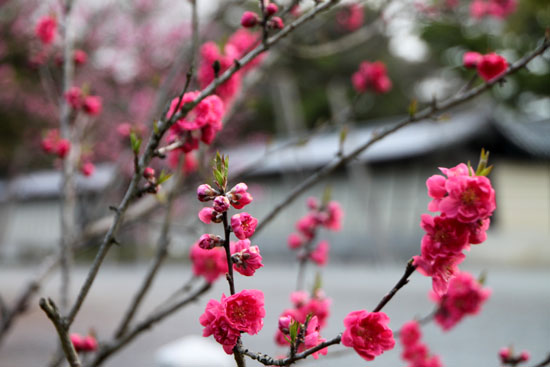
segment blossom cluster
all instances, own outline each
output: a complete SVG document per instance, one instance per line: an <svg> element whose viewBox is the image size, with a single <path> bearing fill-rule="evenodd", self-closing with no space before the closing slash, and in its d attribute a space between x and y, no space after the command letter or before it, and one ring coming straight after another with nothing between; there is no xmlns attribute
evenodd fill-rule
<svg viewBox="0 0 550 367"><path fill-rule="evenodd" d="M66 92L64 96L66 101L70 105L73 110L78 110L82 109L85 113L91 116L96 116L100 114L102 110L102 99L100 96L90 95L85 95L79 87L73 86Z"/></svg>
<svg viewBox="0 0 550 367"><path fill-rule="evenodd" d="M342 335L342 345L353 348L363 359L370 361L385 351L393 349L395 345L395 341L393 337L393 332L387 325L391 319L383 312L369 312L365 310L360 310L349 313L344 320L345 330Z"/></svg>
<svg viewBox="0 0 550 367"><path fill-rule="evenodd" d="M267 29L282 29L284 26L283 20L279 17L274 15L279 11L278 6L274 3L270 2L266 2L265 7L264 13L265 25ZM246 28L252 28L257 26L263 24L264 20L256 13L251 11L245 11L241 18L241 25Z"/></svg>
<svg viewBox="0 0 550 367"><path fill-rule="evenodd" d="M362 4L358 3L353 3L345 6L337 13L336 18L338 25L342 28L347 31L354 31L358 29L363 25L364 21L364 10Z"/></svg>
<svg viewBox="0 0 550 367"><path fill-rule="evenodd" d="M422 334L418 322L414 321L409 321L402 326L399 335L401 343L403 346L402 358L410 363L408 367L443 367L440 358L436 355L431 355L427 345L421 342L421 338Z"/></svg>
<svg viewBox="0 0 550 367"><path fill-rule="evenodd" d="M70 150L71 144L69 140L61 138L58 129L51 129L45 135L41 142L41 146L44 152L50 154L54 154L62 159L66 157Z"/></svg>
<svg viewBox="0 0 550 367"><path fill-rule="evenodd" d="M307 201L307 205L309 209L308 213L296 222L296 228L298 232L290 234L288 238L288 245L290 249L295 250L305 248L306 256L320 266L327 265L330 246L327 241L320 241L315 248L310 252L309 247L315 236L317 230L321 227L334 231L340 231L343 217L343 212L340 205L337 201L330 201L325 205L321 205L316 198L310 197Z"/></svg>
<svg viewBox="0 0 550 367"><path fill-rule="evenodd" d="M304 325L309 317L315 317L316 321L315 322L319 330L326 326L327 320L330 314L330 308L331 300L325 296L323 291L319 289L316 289L311 297L306 291L297 291L292 293L290 298L294 308L285 309L280 315L279 320L283 319L287 319L298 323ZM275 338L276 343L282 346L289 345L289 341L286 334L279 328L276 333Z"/></svg>
<svg viewBox="0 0 550 367"><path fill-rule="evenodd" d="M486 81L489 81L499 76L507 71L508 67L508 63L505 58L495 53L491 53L483 55L476 52L471 51L465 53L463 56L463 65L467 68L473 68L477 69L478 75Z"/></svg>
<svg viewBox="0 0 550 367"><path fill-rule="evenodd" d="M489 227L491 216L496 207L495 198L495 193L490 181L487 177L474 175L473 169L464 164L460 164L452 169L439 168L446 177L439 175L432 175L427 181L428 194L433 200L428 204L428 209L433 212L441 211L441 215L433 217L424 213L421 218L421 226L426 232L421 241L421 256L414 256L414 264L423 275L432 277L433 289L438 295L443 295L447 290L449 280L458 273L458 266L465 258L463 251L469 249L471 244L479 244L486 240L486 231Z"/></svg>
<svg viewBox="0 0 550 367"><path fill-rule="evenodd" d="M214 80L216 76L220 75L232 66L239 59L259 44L259 38L257 34L241 28L230 36L222 51L215 42L207 42L202 45L200 51L200 57L198 73L199 87L204 88ZM228 109L235 99L241 88L242 76L260 64L265 56L265 54L261 54L237 72L232 75L229 79L216 88L215 93L224 103L225 108Z"/></svg>
<svg viewBox="0 0 550 367"><path fill-rule="evenodd" d="M441 296L434 292L431 293L432 300L439 305L435 314L435 320L437 324L441 326L443 330L449 330L452 328L467 315L476 315L481 309L481 305L489 298L491 291L481 286L472 275L466 272L459 272L449 282L447 293Z"/></svg>
<svg viewBox="0 0 550 367"><path fill-rule="evenodd" d="M263 319L265 315L264 302L264 296L262 292L258 290L244 290L229 297L222 295L221 301L211 299L206 306L205 312L201 315L199 320L201 325L205 327L203 331L203 336L207 337L213 335L214 339L223 346L224 351L228 354L232 354L241 332L247 333L253 335L258 333L263 328Z"/></svg>
<svg viewBox="0 0 550 367"><path fill-rule="evenodd" d="M371 90L379 94L383 94L390 91L392 87L392 83L388 76L385 64L380 61L370 62L364 61L359 65L359 69L352 76L352 83L355 89L359 93L363 93L369 90Z"/></svg>
<svg viewBox="0 0 550 367"><path fill-rule="evenodd" d="M518 355L514 355L512 348L504 347L499 350L499 357L503 365L508 365L515 366L520 363L528 361L530 358L530 353L524 350Z"/></svg>

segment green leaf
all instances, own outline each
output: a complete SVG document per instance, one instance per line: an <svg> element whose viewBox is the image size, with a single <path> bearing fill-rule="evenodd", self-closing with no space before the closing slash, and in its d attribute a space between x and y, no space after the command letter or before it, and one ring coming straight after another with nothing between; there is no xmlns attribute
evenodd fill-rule
<svg viewBox="0 0 550 367"><path fill-rule="evenodd" d="M295 341L298 333L299 325L300 325L297 321L293 321L290 326L289 329L289 335L291 340L291 344L294 344Z"/></svg>
<svg viewBox="0 0 550 367"><path fill-rule="evenodd" d="M159 176L158 181L157 181L159 185L160 185L165 182L172 177L173 173L168 172L168 173L163 170L162 170Z"/></svg>
<svg viewBox="0 0 550 367"><path fill-rule="evenodd" d="M130 136L131 146L132 150L136 155L139 154L140 148L142 142L141 138L137 137L135 133L131 131Z"/></svg>
<svg viewBox="0 0 550 367"><path fill-rule="evenodd" d="M409 116L413 118L417 111L417 100L415 99L413 99L409 105L408 110Z"/></svg>

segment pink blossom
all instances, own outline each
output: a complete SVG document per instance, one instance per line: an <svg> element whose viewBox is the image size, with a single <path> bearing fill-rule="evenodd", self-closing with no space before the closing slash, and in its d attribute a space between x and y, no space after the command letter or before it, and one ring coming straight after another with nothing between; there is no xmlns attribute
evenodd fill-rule
<svg viewBox="0 0 550 367"><path fill-rule="evenodd" d="M86 96L84 99L82 109L83 107L84 112L92 116L96 116L100 114L102 110L102 98L98 96Z"/></svg>
<svg viewBox="0 0 550 367"><path fill-rule="evenodd" d="M227 42L227 43L232 45L237 52L238 57L241 58L242 57L256 47L260 42L261 37L259 33L249 31L249 30L244 28L240 28L231 35ZM256 57L247 64L242 68L242 72L246 73L259 65L264 60L268 53L262 53Z"/></svg>
<svg viewBox="0 0 550 367"><path fill-rule="evenodd" d="M198 243L200 248L204 249L205 250L210 250L216 247L224 246L223 245L224 241L220 236L211 234L202 234L200 238Z"/></svg>
<svg viewBox="0 0 550 367"><path fill-rule="evenodd" d="M482 56L477 65L477 69L478 73L485 81L489 81L497 77L506 72L508 68L508 64L507 60L503 57L495 53L490 53Z"/></svg>
<svg viewBox="0 0 550 367"><path fill-rule="evenodd" d="M236 237L242 240L249 238L253 235L258 222L258 220L245 212L244 212L233 215L231 218L231 226Z"/></svg>
<svg viewBox="0 0 550 367"><path fill-rule="evenodd" d="M469 248L469 237L470 233L468 227L454 218L439 216L433 217L427 214L422 214L421 219L421 227L426 231L426 235L423 237L421 247L423 256L432 258L447 254L454 254Z"/></svg>
<svg viewBox="0 0 550 367"><path fill-rule="evenodd" d="M352 82L354 87L358 93L362 93L370 89L377 93L383 94L389 92L392 87L392 82L388 77L384 63L378 61L370 63L371 62L364 61L359 65L359 69L352 77Z"/></svg>
<svg viewBox="0 0 550 367"><path fill-rule="evenodd" d="M84 337L76 333L70 334L70 339L77 353L82 352L89 352L97 350L98 345L96 340L94 336L90 335Z"/></svg>
<svg viewBox="0 0 550 367"><path fill-rule="evenodd" d="M256 26L259 22L260 21L259 17L256 13L249 11L245 11L242 16L241 19L241 25L246 28L251 28Z"/></svg>
<svg viewBox="0 0 550 367"><path fill-rule="evenodd" d="M302 237L295 233L291 233L288 238L287 242L290 249L296 249L300 247L304 244Z"/></svg>
<svg viewBox="0 0 550 367"><path fill-rule="evenodd" d="M222 119L224 112L224 108L223 103L217 95L210 95L197 104L192 110L188 112L186 116L178 119L171 129L171 132L178 134L188 131L199 129L210 124L216 132L222 129ZM179 97L174 98L172 101L166 116L167 118L180 111L185 104L193 102L198 97L200 93L199 91L185 92L178 106Z"/></svg>
<svg viewBox="0 0 550 367"><path fill-rule="evenodd" d="M216 212L213 208L205 207L200 210L198 215L200 220L205 224L209 224L213 221L214 223L218 223L222 220L221 219L220 213Z"/></svg>
<svg viewBox="0 0 550 367"><path fill-rule="evenodd" d="M318 222L315 215L310 213L303 217L296 223L296 227L301 234L308 240L312 240L315 235L315 230L318 225Z"/></svg>
<svg viewBox="0 0 550 367"><path fill-rule="evenodd" d="M93 163L90 162L86 162L81 165L80 169L83 175L87 177L91 176L94 172L95 171L95 167Z"/></svg>
<svg viewBox="0 0 550 367"><path fill-rule="evenodd" d="M299 348L300 353L306 349L309 349L314 347L323 342L327 339L321 338L319 330L320 330L320 327L317 316L313 316L307 323L307 327L305 333L304 342ZM318 359L318 354L326 355L328 351L328 347L326 347L312 354L314 359Z"/></svg>
<svg viewBox="0 0 550 367"><path fill-rule="evenodd" d="M206 184L202 184L198 186L197 190L197 194L198 200L202 202L206 202L214 199L219 193L213 188L210 185Z"/></svg>
<svg viewBox="0 0 550 367"><path fill-rule="evenodd" d="M463 63L464 67L469 68L476 68L482 57L481 53L476 52L468 51L470 52L465 52L463 56Z"/></svg>
<svg viewBox="0 0 550 367"><path fill-rule="evenodd" d="M482 289L481 285L475 280L471 274L464 272L459 272L449 281L447 293L444 295L432 294L432 298L439 306L438 310L435 316L435 320L444 330L448 330L455 326L464 316L477 314L480 310L483 303L487 300L490 295L490 290L486 289Z"/></svg>
<svg viewBox="0 0 550 367"><path fill-rule="evenodd" d="M151 167L145 167L143 171L143 177L147 179L151 179L155 177L155 170Z"/></svg>
<svg viewBox="0 0 550 367"><path fill-rule="evenodd" d="M322 225L329 230L338 231L341 229L341 223L343 216L343 211L340 205L337 201L332 201L327 204L326 212L327 210L327 217L322 221Z"/></svg>
<svg viewBox="0 0 550 367"><path fill-rule="evenodd" d="M330 246L328 242L326 241L321 241L310 255L311 260L315 262L317 265L322 266L326 265L328 261L329 257L329 252Z"/></svg>
<svg viewBox="0 0 550 367"><path fill-rule="evenodd" d="M202 45L200 52L200 63L198 73L198 77L200 88L204 88L213 81L216 76L213 65L217 61L220 67L218 75L220 75L234 64L234 60L239 59L239 53L236 47L231 44L227 44L222 55L218 46L213 42L208 42ZM217 87L215 92L227 106L231 103L241 87L241 74L237 72L228 80Z"/></svg>
<svg viewBox="0 0 550 367"><path fill-rule="evenodd" d="M363 6L357 3L353 3L346 6L336 15L336 19L339 25L344 29L348 31L355 31L363 25L364 19L364 13Z"/></svg>
<svg viewBox="0 0 550 367"><path fill-rule="evenodd" d="M413 257L413 263L421 274L432 277L432 287L435 293L439 295L447 293L448 283L458 272L458 265L464 260L465 256L463 253L440 255L435 255L422 253L422 255Z"/></svg>
<svg viewBox="0 0 550 367"><path fill-rule="evenodd" d="M406 347L414 345L418 343L422 335L420 329L418 322L413 320L406 323L401 327L399 335L401 343Z"/></svg>
<svg viewBox="0 0 550 367"><path fill-rule="evenodd" d="M223 304L226 296L222 295L222 303L212 299L208 302L204 313L199 318L200 324L205 327L203 331L203 336L206 337L213 335L215 340L223 346L224 351L228 354L232 354L232 351L240 336L239 330L235 329L226 316Z"/></svg>
<svg viewBox="0 0 550 367"><path fill-rule="evenodd" d="M192 269L194 274L198 276L203 276L209 283L213 283L219 276L228 272L226 255L223 248L218 247L208 250L201 249L197 242L191 247L190 258L193 265Z"/></svg>
<svg viewBox="0 0 550 367"><path fill-rule="evenodd" d="M504 347L499 350L499 356L501 360L501 363L506 364L511 356L511 353L510 348L506 347Z"/></svg>
<svg viewBox="0 0 550 367"><path fill-rule="evenodd" d="M73 55L73 59L76 65L79 66L84 65L87 61L88 56L87 55L85 51L78 49L76 50L75 50Z"/></svg>
<svg viewBox="0 0 550 367"><path fill-rule="evenodd" d="M74 86L68 89L64 96L66 101L70 105L72 109L76 110L80 109L83 105L84 101L81 89L78 87Z"/></svg>
<svg viewBox="0 0 550 367"><path fill-rule="evenodd" d="M56 153L58 157L62 159L66 157L70 150L71 146L71 144L69 140L65 139L60 139L57 141L57 145L55 149L55 153Z"/></svg>
<svg viewBox="0 0 550 367"><path fill-rule="evenodd" d="M330 315L330 311L331 299L325 297L317 294L308 301L303 307L299 308L300 311L304 317L310 314L317 316L319 324L321 328L325 327L327 322ZM304 321L303 319L300 321Z"/></svg>
<svg viewBox="0 0 550 367"><path fill-rule="evenodd" d="M264 296L262 292L258 290L246 290L246 289L225 299L222 303L224 307L227 318L233 327L238 330L253 335L258 333L263 328L263 317L265 316L264 303Z"/></svg>
<svg viewBox="0 0 550 367"><path fill-rule="evenodd" d="M345 330L342 335L342 343L344 346L351 347L365 360L370 361L385 351L393 349L395 345L395 341L393 337L393 332L387 325L391 319L383 312L370 312L363 310L350 312L344 320Z"/></svg>
<svg viewBox="0 0 550 367"><path fill-rule="evenodd" d="M490 223L490 218L486 218L475 223L469 224L468 227L470 232L469 241L472 244L479 244L485 241L487 237L486 231L488 230Z"/></svg>
<svg viewBox="0 0 550 367"><path fill-rule="evenodd" d="M472 223L489 217L496 208L495 197L495 193L488 178L483 176L457 176L447 179L445 186L449 195L442 199L439 205L442 214L450 218L454 218L463 223Z"/></svg>
<svg viewBox="0 0 550 367"><path fill-rule="evenodd" d="M241 209L245 206L252 202L253 198L251 194L247 192L248 186L244 183L239 183L233 187L227 194L230 200L231 205L236 209Z"/></svg>
<svg viewBox="0 0 550 367"><path fill-rule="evenodd" d="M262 260L258 246L251 246L250 240L246 239L237 241L232 249L233 258L238 260L234 264L234 269L243 275L248 276L254 275L255 271L261 267L263 267Z"/></svg>
<svg viewBox="0 0 550 367"><path fill-rule="evenodd" d="M213 204L213 209L217 212L221 213L225 212L229 209L230 205L229 199L225 196L219 196L215 197Z"/></svg>
<svg viewBox="0 0 550 367"><path fill-rule="evenodd" d="M57 32L57 19L53 16L44 16L39 19L35 29L36 36L40 39L43 44L47 45L52 43L55 39Z"/></svg>

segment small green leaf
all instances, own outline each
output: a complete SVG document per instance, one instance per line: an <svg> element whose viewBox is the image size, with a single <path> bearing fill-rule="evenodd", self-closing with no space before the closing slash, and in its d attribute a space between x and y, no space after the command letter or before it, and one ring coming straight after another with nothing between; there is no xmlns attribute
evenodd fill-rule
<svg viewBox="0 0 550 367"><path fill-rule="evenodd" d="M408 110L409 116L413 118L417 111L417 100L415 99L413 99L409 105Z"/></svg>
<svg viewBox="0 0 550 367"><path fill-rule="evenodd" d="M159 185L162 184L172 177L173 173L168 172L168 173L163 170L162 170L160 174L158 179L158 183Z"/></svg>
<svg viewBox="0 0 550 367"><path fill-rule="evenodd" d="M132 150L136 155L139 154L140 148L142 142L141 138L137 137L135 133L131 131L130 136L131 146Z"/></svg>
<svg viewBox="0 0 550 367"><path fill-rule="evenodd" d="M321 205L323 208L327 206L331 199L331 195L332 189L330 185L327 185L324 190L322 198L322 202Z"/></svg>
<svg viewBox="0 0 550 367"><path fill-rule="evenodd" d="M295 341L298 333L299 325L300 325L297 321L293 321L290 326L289 329L289 335L291 340L291 344L294 344Z"/></svg>

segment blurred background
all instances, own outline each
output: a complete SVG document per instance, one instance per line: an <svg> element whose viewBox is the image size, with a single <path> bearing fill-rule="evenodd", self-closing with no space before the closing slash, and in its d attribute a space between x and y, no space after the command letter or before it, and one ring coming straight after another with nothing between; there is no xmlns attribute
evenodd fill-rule
<svg viewBox="0 0 550 367"><path fill-rule="evenodd" d="M142 315L191 276L188 248L208 230L195 214L204 206L196 200L196 185L211 181L210 161L216 150L229 156L230 186L246 181L255 200L246 209L261 221L298 184L332 160L342 150L348 152L406 115L412 99L422 107L457 94L476 74L461 65L464 51L496 52L512 63L535 48L550 25L550 6L546 0L519 0L508 14L475 13L472 1L394 1L345 2L310 22L268 52L263 61L243 77L240 90L225 114L224 127L212 145L200 149L194 156L195 170L186 169L184 182L174 188L169 179L159 194L145 197L132 206L118 239L124 245L113 248L74 329L94 329L100 339L109 337L155 251L168 190L176 192L169 258L143 308ZM550 352L550 52L545 53L480 98L433 120L412 124L374 145L289 205L252 240L261 250L265 266L254 278L238 279L238 287L264 289L268 306L264 329L257 338L244 339L251 348L274 355L284 353L271 342L279 313L290 305L289 294L295 287L297 265L286 241L297 220L307 213L306 197L321 197L328 187L345 212L342 231L319 234L331 243L330 264L322 270L323 288L332 302L332 317L322 335L329 338L341 331L343 318L351 310L372 308L400 277L407 259L420 252L420 215L427 212L426 179L442 168L470 161L475 167L482 147L490 151L494 169L490 177L498 199L487 241L469 251L463 267L477 276L484 270L493 295L480 314L445 335L434 324L425 328L425 340L446 365L498 365L497 349L510 344L530 351L535 362ZM96 165L93 174L77 176L77 226L80 233L72 292L74 296L111 220L109 205L117 205L127 186L133 167L128 128L147 137L168 99L178 94L185 81L191 49L191 10L187 1L75 1L72 29L76 48L86 50L87 61L76 68L75 83L103 98L103 113L88 123L81 143L82 159ZM47 130L58 126L61 45L41 46L33 31L40 16L59 12L58 2L3 0L0 9L0 297L9 307L46 257L59 251L61 161L41 152L41 141ZM0 343L0 366L12 367L45 365L56 345L52 327L37 306L36 297ZM183 336L201 335L198 319L208 299L228 291L222 279L208 295L144 335L105 365L158 366L161 347ZM243 10L259 11L256 1L199 1L200 44L213 40L222 48L238 29ZM429 279L417 274L388 307L392 328L431 311ZM355 92L350 77L364 61L383 61L393 87L385 95ZM366 364L357 355L347 353L320 360L319 366ZM57 297L59 279L55 272L37 295ZM389 352L372 363L377 366L405 365L396 352ZM155 169L171 171L183 169L170 158L155 161ZM287 24L313 5L306 1L283 19ZM315 272L311 265L305 284L313 286ZM199 89L199 81L192 79L192 89Z"/></svg>

